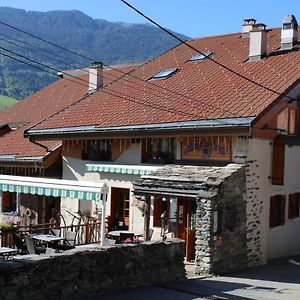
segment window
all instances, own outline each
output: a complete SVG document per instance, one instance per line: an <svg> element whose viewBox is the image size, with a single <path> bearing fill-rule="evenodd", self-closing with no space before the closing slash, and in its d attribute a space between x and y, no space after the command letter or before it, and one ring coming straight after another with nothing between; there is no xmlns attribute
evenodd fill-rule
<svg viewBox="0 0 300 300"><path fill-rule="evenodd" d="M2 194L2 212L12 212L16 211L16 193L4 192Z"/></svg>
<svg viewBox="0 0 300 300"><path fill-rule="evenodd" d="M85 152L84 158L85 160L100 161L111 161L112 159L112 148L111 141L109 140L98 140L94 141L88 141L86 153Z"/></svg>
<svg viewBox="0 0 300 300"><path fill-rule="evenodd" d="M188 60L188 62L201 61L209 57L214 53L210 52L206 52L204 53L200 53L194 56Z"/></svg>
<svg viewBox="0 0 300 300"><path fill-rule="evenodd" d="M274 140L273 145L272 169L272 173L271 180L273 185L283 185L284 183L284 178L285 158L285 145L283 141L281 140Z"/></svg>
<svg viewBox="0 0 300 300"><path fill-rule="evenodd" d="M174 156L175 158L174 149L174 139L172 138L154 138L150 139L144 139L142 142L142 162L145 163L157 163L159 164L170 163L174 162Z"/></svg>
<svg viewBox="0 0 300 300"><path fill-rule="evenodd" d="M170 69L166 69L159 72L152 76L149 80L155 80L164 79L168 78L177 72L179 70L176 68L172 68Z"/></svg>
<svg viewBox="0 0 300 300"><path fill-rule="evenodd" d="M299 217L299 205L300 193L297 193L289 195L288 213L288 218L291 219L298 217Z"/></svg>
<svg viewBox="0 0 300 300"><path fill-rule="evenodd" d="M270 198L270 205L269 224L270 228L276 227L282 225L284 225L285 221L285 207L286 199L284 195L275 195Z"/></svg>
<svg viewBox="0 0 300 300"><path fill-rule="evenodd" d="M156 227L161 227L161 216L163 212L166 212L167 217L169 220L169 201L163 201L162 198L157 198L159 199L154 199L154 203L153 220L153 226Z"/></svg>
<svg viewBox="0 0 300 300"><path fill-rule="evenodd" d="M278 128L280 133L283 134L294 134L298 133L296 131L297 125L296 127L297 117L297 113L296 109L288 107L286 108L278 114L277 119L277 124L276 128Z"/></svg>

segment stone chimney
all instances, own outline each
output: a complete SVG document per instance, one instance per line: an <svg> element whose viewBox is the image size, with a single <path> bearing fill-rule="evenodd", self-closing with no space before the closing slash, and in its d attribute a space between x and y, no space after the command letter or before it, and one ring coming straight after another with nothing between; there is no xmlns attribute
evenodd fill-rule
<svg viewBox="0 0 300 300"><path fill-rule="evenodd" d="M89 68L89 93L92 93L103 86L103 66L101 62L99 62L93 61L95 62L91 62L91 64Z"/></svg>
<svg viewBox="0 0 300 300"><path fill-rule="evenodd" d="M292 49L297 42L298 30L298 24L296 19L294 15L288 15L284 17L283 23L281 31L281 50L287 50Z"/></svg>
<svg viewBox="0 0 300 300"><path fill-rule="evenodd" d="M267 34L266 25L261 23L253 25L253 29L250 31L250 35L249 56L249 62L254 61L258 61L265 57L267 52Z"/></svg>
<svg viewBox="0 0 300 300"><path fill-rule="evenodd" d="M252 31L254 25L256 24L256 20L251 18L247 19L244 19L244 24L242 26L242 37L249 37L250 33L250 31Z"/></svg>

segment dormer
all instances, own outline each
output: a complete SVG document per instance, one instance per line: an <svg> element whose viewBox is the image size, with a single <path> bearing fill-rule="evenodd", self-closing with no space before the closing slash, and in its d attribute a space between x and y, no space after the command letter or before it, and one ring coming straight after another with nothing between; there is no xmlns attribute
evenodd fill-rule
<svg viewBox="0 0 300 300"><path fill-rule="evenodd" d="M297 42L298 30L298 24L296 19L294 15L288 15L284 17L283 23L281 31L281 50L287 50L292 49Z"/></svg>

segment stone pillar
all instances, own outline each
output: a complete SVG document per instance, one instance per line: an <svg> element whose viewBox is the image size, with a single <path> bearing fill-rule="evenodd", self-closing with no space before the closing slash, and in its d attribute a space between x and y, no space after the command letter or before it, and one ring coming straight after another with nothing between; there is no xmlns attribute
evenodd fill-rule
<svg viewBox="0 0 300 300"><path fill-rule="evenodd" d="M198 198L196 201L197 206L196 211L196 238L195 269L195 274L207 274L211 273L211 232L212 216L211 201L210 199Z"/></svg>

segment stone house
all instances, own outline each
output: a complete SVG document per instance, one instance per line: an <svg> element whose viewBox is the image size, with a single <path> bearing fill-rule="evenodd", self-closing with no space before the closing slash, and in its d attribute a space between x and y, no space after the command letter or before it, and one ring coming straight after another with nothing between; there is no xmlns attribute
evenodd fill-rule
<svg viewBox="0 0 300 300"><path fill-rule="evenodd" d="M270 259L300 252L299 181L300 160L299 125L299 76L298 25L294 16L286 16L281 28L266 30L265 24L258 24L252 19L245 20L241 33L195 39L187 42L202 53L201 55L183 43L138 67L126 75L39 123L25 130L25 135L35 142L62 140L63 179L105 181L110 189L106 210L110 220L110 229L121 221L123 227L135 231L145 230L146 237L153 228L153 239L160 238L161 215L166 216L169 224L169 234L186 240L186 259L195 259L197 273L213 272L220 273L266 262ZM79 209L94 212L95 208L92 203L80 200L71 202L61 199L61 211Z"/></svg>

